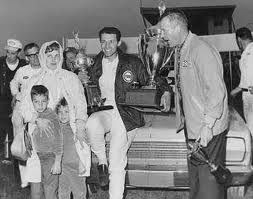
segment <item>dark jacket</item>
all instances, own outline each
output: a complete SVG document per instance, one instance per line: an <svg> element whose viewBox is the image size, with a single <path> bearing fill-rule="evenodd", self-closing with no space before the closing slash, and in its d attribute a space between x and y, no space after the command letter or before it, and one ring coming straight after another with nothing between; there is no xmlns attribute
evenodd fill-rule
<svg viewBox="0 0 253 199"><path fill-rule="evenodd" d="M125 103L126 92L133 87L133 82L138 82L140 86L147 85L149 78L149 76L146 69L139 58L133 55L126 54L122 52L122 51L118 49L118 55L119 61L116 72L115 83L115 100L120 114L125 125L127 131L130 131L136 128L140 127L144 125L144 118L140 112L130 107L120 105L119 103ZM99 79L102 74L102 66L103 52L100 52L95 58L95 62L93 66L89 72L90 79L92 83L97 85L99 88ZM166 90L165 87L164 85L163 90ZM168 89L168 84L167 87Z"/></svg>
<svg viewBox="0 0 253 199"><path fill-rule="evenodd" d="M138 111L132 108L120 105L117 103L125 102L125 96L127 91L132 88L132 82L138 82L142 85L146 85L148 80L148 76L147 72L142 63L140 59L135 56L123 53L122 51L118 49L118 55L119 61L116 72L115 83L115 100L120 114L125 125L127 131L130 131L136 128L140 127L144 125L144 120L142 114ZM102 64L103 52L101 52L95 57L95 61L94 66L90 69L90 80L99 87L99 79L102 74ZM126 74L130 75L126 81L126 77L125 79Z"/></svg>
<svg viewBox="0 0 253 199"><path fill-rule="evenodd" d="M17 67L14 71L11 71L8 67L6 61L6 56L2 56L1 58L0 56L0 98L1 96L0 109L5 113L2 115L4 118L8 118L12 111L11 104L12 97L10 89L10 82L13 78L17 70L21 67L25 65L26 65L26 61L22 59L19 59L19 63ZM2 103L3 100L6 103Z"/></svg>
<svg viewBox="0 0 253 199"><path fill-rule="evenodd" d="M1 58L0 56L0 87L1 87L0 91L0 95L11 99L12 97L10 89L10 82L13 78L17 70L21 67L27 65L26 61L23 59L19 59L19 63L17 67L14 71L11 71L8 67L6 61L6 56L2 56Z"/></svg>

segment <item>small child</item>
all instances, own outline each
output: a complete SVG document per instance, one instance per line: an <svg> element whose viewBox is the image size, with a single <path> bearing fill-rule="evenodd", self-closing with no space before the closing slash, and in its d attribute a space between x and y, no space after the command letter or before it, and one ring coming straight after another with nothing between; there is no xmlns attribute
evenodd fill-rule
<svg viewBox="0 0 253 199"><path fill-rule="evenodd" d="M35 150L37 153L40 160L41 168L41 178L42 186L44 190L45 198L48 199L58 199L57 191L59 183L59 175L57 175L61 173L61 162L63 150L63 137L60 129L60 125L58 117L56 113L52 109L48 108L49 96L49 91L45 86L41 85L34 85L31 90L31 97L34 108L38 115L37 119L38 118L46 119L50 121L50 126L52 135L48 135L45 133L40 132L40 130L36 127L32 133L34 144Z"/></svg>
<svg viewBox="0 0 253 199"><path fill-rule="evenodd" d="M86 199L86 177L79 172L84 172L80 170L81 166L80 167L81 162L75 145L74 136L71 126L70 127L69 107L65 98L62 98L56 107L56 111L58 115L60 122L61 129L63 136L63 149L62 168L62 172L59 179L59 199L70 199L71 191L75 199Z"/></svg>

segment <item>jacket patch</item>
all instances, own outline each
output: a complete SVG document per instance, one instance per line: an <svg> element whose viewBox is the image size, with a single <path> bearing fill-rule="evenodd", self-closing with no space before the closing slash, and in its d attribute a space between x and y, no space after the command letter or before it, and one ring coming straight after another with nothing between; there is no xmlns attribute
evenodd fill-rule
<svg viewBox="0 0 253 199"><path fill-rule="evenodd" d="M124 81L128 83L131 83L133 80L133 75L132 71L128 70L124 72L122 76Z"/></svg>
<svg viewBox="0 0 253 199"><path fill-rule="evenodd" d="M182 63L182 67L190 67L191 64L189 64L191 63L186 60L185 59Z"/></svg>

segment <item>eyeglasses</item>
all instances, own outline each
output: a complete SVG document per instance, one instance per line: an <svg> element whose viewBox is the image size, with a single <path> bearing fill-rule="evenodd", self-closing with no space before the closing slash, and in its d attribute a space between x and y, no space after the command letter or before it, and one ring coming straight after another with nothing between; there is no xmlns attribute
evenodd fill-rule
<svg viewBox="0 0 253 199"><path fill-rule="evenodd" d="M36 56L37 57L39 53L40 52L37 52L33 54L32 54L27 55L29 54L25 55L30 58L34 58Z"/></svg>

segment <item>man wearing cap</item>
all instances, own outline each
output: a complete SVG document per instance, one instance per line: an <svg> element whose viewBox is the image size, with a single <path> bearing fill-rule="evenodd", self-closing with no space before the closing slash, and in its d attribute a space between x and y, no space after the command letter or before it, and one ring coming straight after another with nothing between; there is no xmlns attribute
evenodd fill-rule
<svg viewBox="0 0 253 199"><path fill-rule="evenodd" d="M8 39L5 48L6 52L6 56L4 56L0 57L0 94L1 98L0 105L0 110L5 110L2 112L4 112L2 116L5 120L5 123L4 121L6 131L2 132L0 135L0 142L1 142L5 139L7 131L9 136L9 140L11 140L13 136L11 129L11 121L9 118L10 113L11 114L12 110L11 105L12 97L10 89L10 82L13 78L17 70L21 67L25 65L26 65L26 61L22 59L21 60L18 56L22 48L22 46L21 42L15 39Z"/></svg>
<svg viewBox="0 0 253 199"><path fill-rule="evenodd" d="M0 57L1 83L1 96L12 97L9 85L15 74L18 69L23 66L26 65L26 61L18 57L19 54L22 49L22 44L19 40L13 39L9 39L7 40L7 44L5 47L6 52L6 56L4 56Z"/></svg>

